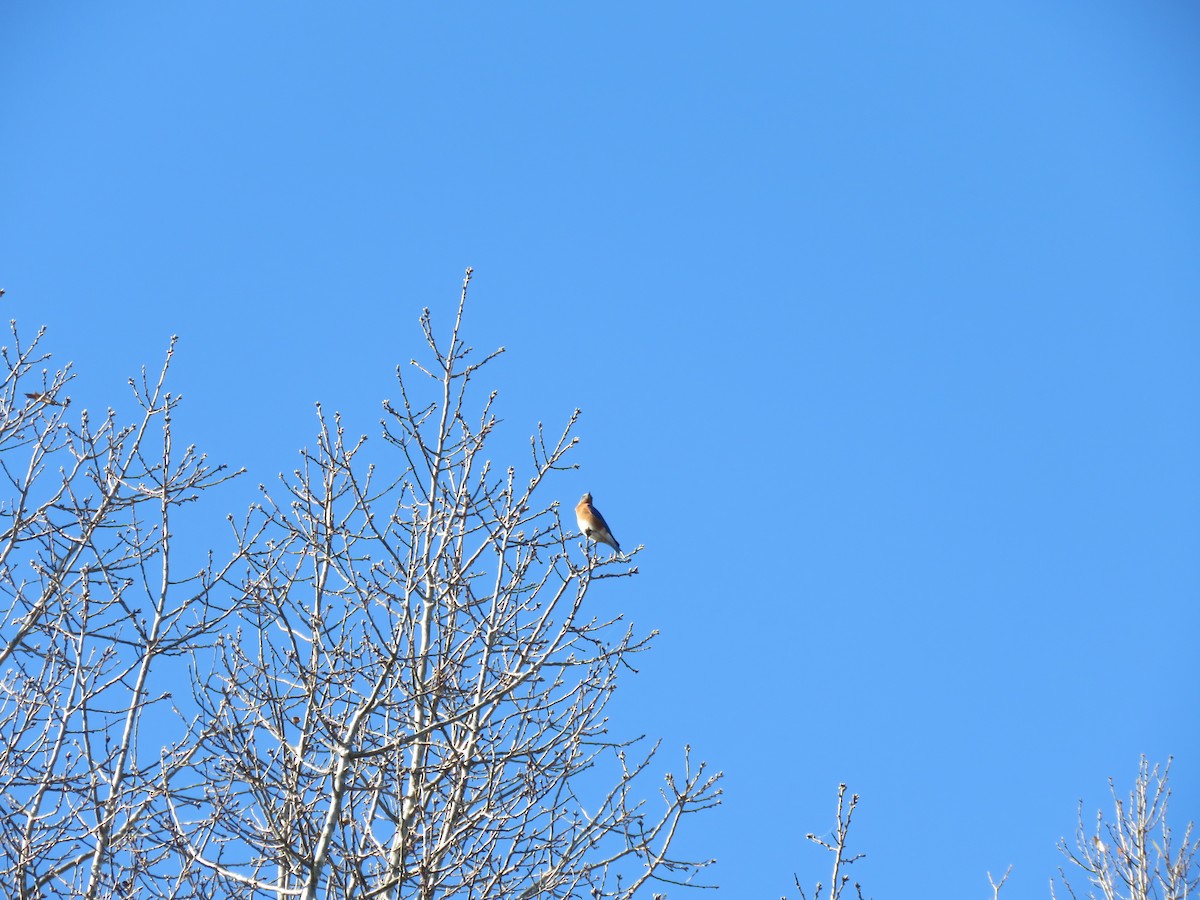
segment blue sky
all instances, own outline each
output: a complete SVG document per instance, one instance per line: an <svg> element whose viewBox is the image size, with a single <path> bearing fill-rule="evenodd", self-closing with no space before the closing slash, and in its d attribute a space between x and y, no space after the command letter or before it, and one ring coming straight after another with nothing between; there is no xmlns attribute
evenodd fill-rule
<svg viewBox="0 0 1200 900"><path fill-rule="evenodd" d="M49 326L49 347L78 368L74 402L97 409L126 402L126 379L181 335L174 385L188 398L177 426L211 456L252 471L220 500L238 510L314 436L313 401L342 411L352 431L376 433L382 398L394 396L394 367L420 352L417 316L424 305L447 327L465 266L476 267L466 334L475 347L509 349L489 372L506 422L496 458L519 463L536 422L559 425L581 406L579 469L555 484L565 503L589 489L624 546L646 545L637 580L602 584L593 596L663 634L619 699L616 730L663 735L670 760L684 744L727 774L724 808L694 822L688 845L720 859L711 875L727 897L780 897L796 870L810 885L826 868L802 835L829 829L839 780L862 794L855 845L869 854L855 873L874 896L990 897L984 873L1015 865L1009 896L1042 896L1081 797L1089 811L1104 803L1108 776L1129 785L1141 754L1175 757L1175 819L1200 818L1196 637L1200 624L1200 354L1200 12L1184 1L917 3L585 4L37 3L0 8L0 286L21 330Z"/></svg>

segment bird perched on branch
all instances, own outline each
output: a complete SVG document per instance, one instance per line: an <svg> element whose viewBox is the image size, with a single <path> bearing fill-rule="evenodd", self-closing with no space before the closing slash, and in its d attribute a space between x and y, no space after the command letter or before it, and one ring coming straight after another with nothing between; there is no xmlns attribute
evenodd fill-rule
<svg viewBox="0 0 1200 900"><path fill-rule="evenodd" d="M620 546L603 517L592 504L592 496L590 492L584 494L575 508L578 526L582 534L588 539L611 546L620 554Z"/></svg>

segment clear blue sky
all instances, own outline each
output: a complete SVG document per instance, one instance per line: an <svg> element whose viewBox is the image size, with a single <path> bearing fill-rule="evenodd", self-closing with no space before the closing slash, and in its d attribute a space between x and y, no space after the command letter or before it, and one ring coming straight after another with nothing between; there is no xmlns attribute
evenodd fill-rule
<svg viewBox="0 0 1200 900"><path fill-rule="evenodd" d="M181 335L175 385L188 399L177 426L213 457L252 470L221 502L240 510L314 435L313 401L343 411L351 431L374 433L395 365L418 353L421 306L445 327L465 266L477 268L467 334L478 348L510 350L490 371L506 424L498 462L519 461L536 421L557 425L582 406L580 469L554 484L564 503L590 489L623 545L645 544L639 579L602 584L592 597L663 633L620 699L616 732L662 734L668 762L685 743L727 775L725 807L694 822L689 844L721 860L711 874L727 897L778 898L798 870L810 884L826 867L802 835L829 829L838 781L863 794L856 845L869 854L855 874L875 897L990 897L984 873L1015 864L1009 897L1045 897L1057 838L1073 830L1076 802L1100 806L1108 775L1129 786L1140 754L1175 755L1175 819L1200 818L1200 665L1200 11L1188 1L910 2L405 5L397 3L5 3L0 19L0 302L26 332L48 324L50 348L78 365L74 402L99 410L126 397L125 379Z"/></svg>

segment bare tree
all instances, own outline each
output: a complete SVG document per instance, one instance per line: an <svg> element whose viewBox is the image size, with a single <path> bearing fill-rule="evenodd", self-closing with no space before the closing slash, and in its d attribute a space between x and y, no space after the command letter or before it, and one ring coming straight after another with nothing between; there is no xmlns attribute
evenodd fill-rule
<svg viewBox="0 0 1200 900"><path fill-rule="evenodd" d="M172 570L171 523L175 509L230 476L189 447L179 452L172 443L171 414L179 400L163 388L171 353L157 381L130 382L142 414L136 423L120 427L112 410L96 425L85 411L72 421L66 391L71 369L34 371L50 358L39 349L42 333L24 347L13 324L13 346L1 348L0 421L0 603L0 798L5 826L0 832L0 877L10 893L23 899L51 895L128 896L133 874L163 855L162 843L147 828L157 804L155 783L186 754L186 728L177 717L175 737L149 754L138 738L148 717L173 711L161 678L183 653L203 648L225 614L211 595L234 561L216 567L210 560L182 576ZM159 721L160 735L171 729Z"/></svg>
<svg viewBox="0 0 1200 900"><path fill-rule="evenodd" d="M14 896L156 897L631 898L694 882L709 859L685 859L673 851L684 817L719 803L719 777L684 751L681 768L647 791L659 744L611 735L605 709L621 675L653 639L625 624L611 590L636 573L635 556L600 556L560 521L557 501L543 499L556 472L568 468L578 410L553 439L538 426L527 471L494 468L484 451L497 426L494 394L476 394L480 370L496 353L477 360L460 336L470 270L447 343L436 340L427 310L421 323L432 359L399 381L400 401L384 404L382 461L366 464L366 438L347 439L340 417L318 410L318 437L297 468L232 525L226 550L203 555L174 538L178 509L232 475L191 448L176 449L171 420L180 399L165 389L171 353L158 378L132 382L141 417L124 427L111 410L98 426L69 407L70 367L50 373L38 339L0 352L0 596L4 601L0 632L0 878Z"/></svg>
<svg viewBox="0 0 1200 900"><path fill-rule="evenodd" d="M826 836L819 836L810 832L805 838L832 854L832 870L825 896L830 900L839 900L850 883L850 876L846 870L855 862L866 857L865 853L851 853L847 847L852 818L859 801L859 794L852 794L846 803L847 785L843 783L838 785L837 809L834 827ZM821 900L826 885L818 880L813 891L813 900ZM794 876L794 883L802 900L808 900L798 876ZM861 883L854 882L855 893L859 900L863 898Z"/></svg>
<svg viewBox="0 0 1200 900"><path fill-rule="evenodd" d="M1085 825L1081 800L1074 849L1063 838L1058 847L1069 862L1069 870L1083 873L1089 887L1087 897L1108 900L1185 900L1200 884L1200 839L1193 838L1193 822L1187 824L1179 841L1167 821L1170 759L1161 770L1157 764L1151 768L1143 756L1134 787L1127 799L1119 796L1111 778L1109 784L1114 803L1114 819L1106 824L1101 810L1096 813L1095 826L1091 833ZM1061 866L1059 872L1063 887L1071 898L1078 896ZM1051 879L1051 896L1055 898L1054 883Z"/></svg>
<svg viewBox="0 0 1200 900"><path fill-rule="evenodd" d="M661 884L688 884L709 861L677 859L671 848L683 816L718 803L718 779L685 753L681 772L667 776L654 805L635 794L659 747L610 736L605 710L619 677L651 640L623 623L609 592L593 601L593 587L635 575L634 557L597 557L561 523L557 501L543 501L548 477L567 467L578 409L558 436L534 435L529 470L495 469L484 451L497 425L494 392L474 400L479 371L502 350L475 360L460 335L470 270L448 340L436 339L428 310L420 321L432 360L415 366L416 386L398 370L399 403L384 402L383 437L391 459L377 465L364 462L366 438L348 439L340 417L319 411L317 443L237 528L247 561L241 628L194 662L195 701L204 722L189 769L164 773L170 830L188 890L226 896L475 898L630 897Z"/></svg>
<svg viewBox="0 0 1200 900"><path fill-rule="evenodd" d="M1073 870L1084 872L1090 888L1086 896L1094 900L1186 900L1200 885L1200 838L1193 837L1194 823L1188 822L1178 843L1167 821L1170 759L1161 770L1157 764L1152 769L1143 756L1135 785L1127 799L1119 797L1112 778L1109 782L1115 809L1114 820L1106 825L1102 812L1097 812L1095 829L1089 836L1080 802L1075 847L1071 848L1064 839L1058 845ZM851 881L844 869L866 855L849 853L848 840L851 820L859 799L856 793L845 803L846 784L839 785L837 813L833 830L825 837L809 834L805 837L833 855L833 868L828 888L818 880L813 893L813 900L820 900L824 891L829 900L838 900ZM998 881L987 873L993 900L997 900L1012 870L1010 864ZM1079 899L1063 868L1058 869L1063 887L1072 900ZM808 900L798 877L793 878L802 900ZM1053 878L1050 885L1051 900L1057 900ZM861 887L857 882L853 884L858 897L862 897Z"/></svg>

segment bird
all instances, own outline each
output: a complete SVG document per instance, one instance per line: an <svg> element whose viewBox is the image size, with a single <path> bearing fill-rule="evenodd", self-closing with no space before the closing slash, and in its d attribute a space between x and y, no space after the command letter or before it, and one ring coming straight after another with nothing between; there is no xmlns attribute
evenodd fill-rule
<svg viewBox="0 0 1200 900"><path fill-rule="evenodd" d="M581 533L588 539L611 546L620 554L620 545L613 535L603 516L592 506L592 493L586 492L575 508L578 526Z"/></svg>
<svg viewBox="0 0 1200 900"><path fill-rule="evenodd" d="M54 399L50 393L46 392L25 392L26 397L36 402L40 401L49 405L66 407L69 403L69 399L65 402L61 402Z"/></svg>

